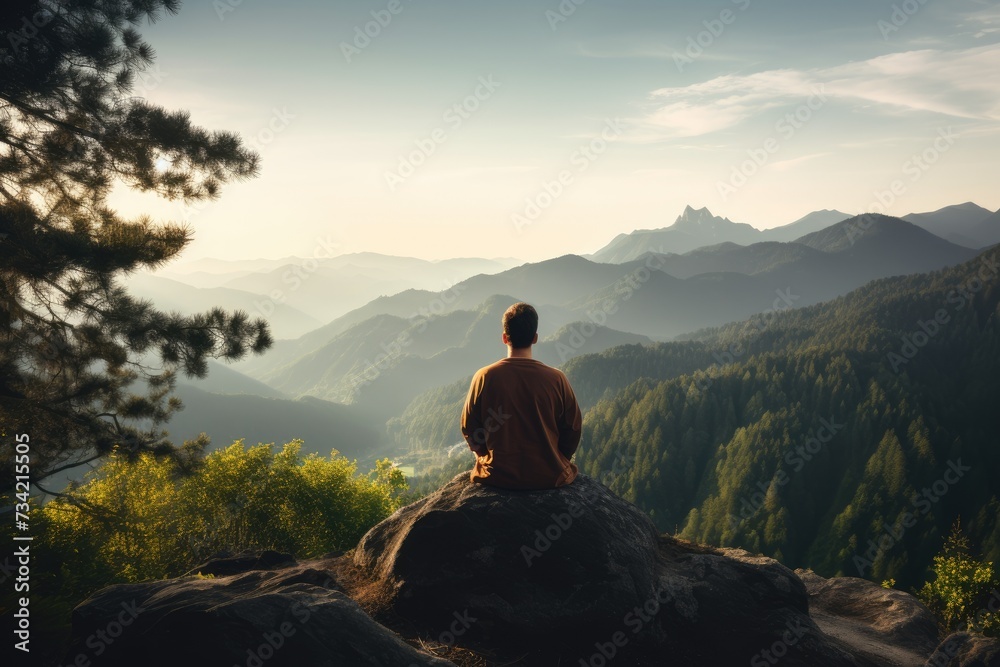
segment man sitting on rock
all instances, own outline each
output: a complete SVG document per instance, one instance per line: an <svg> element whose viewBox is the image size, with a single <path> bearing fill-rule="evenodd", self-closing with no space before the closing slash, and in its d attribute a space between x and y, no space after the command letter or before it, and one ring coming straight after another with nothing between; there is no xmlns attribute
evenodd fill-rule
<svg viewBox="0 0 1000 667"><path fill-rule="evenodd" d="M470 475L472 482L511 489L545 489L568 485L575 480L579 469L570 460L578 447L581 435L582 415L567 377L560 371L532 358L532 345L537 343L538 314L533 307L525 303L515 303L502 316L502 341L508 348L507 357L478 371L473 377L461 420L462 434L478 458Z"/></svg>

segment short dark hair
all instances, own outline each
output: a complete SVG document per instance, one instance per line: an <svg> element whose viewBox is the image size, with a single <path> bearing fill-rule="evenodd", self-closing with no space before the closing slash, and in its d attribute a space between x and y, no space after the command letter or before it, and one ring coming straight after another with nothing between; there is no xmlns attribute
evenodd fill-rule
<svg viewBox="0 0 1000 667"><path fill-rule="evenodd" d="M503 333L507 334L511 347L516 348L526 348L531 346L537 332L538 320L538 314L532 306L522 301L509 307L505 312L502 318Z"/></svg>

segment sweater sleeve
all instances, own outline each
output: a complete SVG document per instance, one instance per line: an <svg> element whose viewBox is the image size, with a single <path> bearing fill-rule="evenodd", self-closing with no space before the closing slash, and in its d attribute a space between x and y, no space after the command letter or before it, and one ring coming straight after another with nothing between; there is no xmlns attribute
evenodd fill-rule
<svg viewBox="0 0 1000 667"><path fill-rule="evenodd" d="M559 440L559 450L567 459L571 459L579 445L582 433L582 414L573 390L568 380L564 378L563 403L563 409L560 421Z"/></svg>
<svg viewBox="0 0 1000 667"><path fill-rule="evenodd" d="M480 456L486 455L487 451L485 439L485 430L482 423L480 401L483 385L482 373L480 372L473 377L461 417L461 430L464 438L473 452Z"/></svg>

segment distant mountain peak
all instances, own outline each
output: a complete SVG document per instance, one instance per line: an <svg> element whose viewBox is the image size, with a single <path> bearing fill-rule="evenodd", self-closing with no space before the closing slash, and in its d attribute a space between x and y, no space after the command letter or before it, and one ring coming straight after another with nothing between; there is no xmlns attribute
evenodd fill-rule
<svg viewBox="0 0 1000 667"><path fill-rule="evenodd" d="M697 210L688 204L683 212L676 220L674 225L680 227L700 227L715 226L721 223L730 224L734 224L731 220L713 215L706 206Z"/></svg>

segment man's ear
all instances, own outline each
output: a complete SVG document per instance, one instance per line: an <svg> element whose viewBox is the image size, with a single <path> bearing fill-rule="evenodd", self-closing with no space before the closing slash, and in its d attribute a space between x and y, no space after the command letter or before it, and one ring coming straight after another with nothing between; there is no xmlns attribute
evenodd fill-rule
<svg viewBox="0 0 1000 667"><path fill-rule="evenodd" d="M501 340L504 345L509 345L509 339L506 333L502 333L501 336Z"/></svg>
<svg viewBox="0 0 1000 667"><path fill-rule="evenodd" d="M536 333L533 338L532 343L533 344L537 344L538 340L538 334Z"/></svg>

